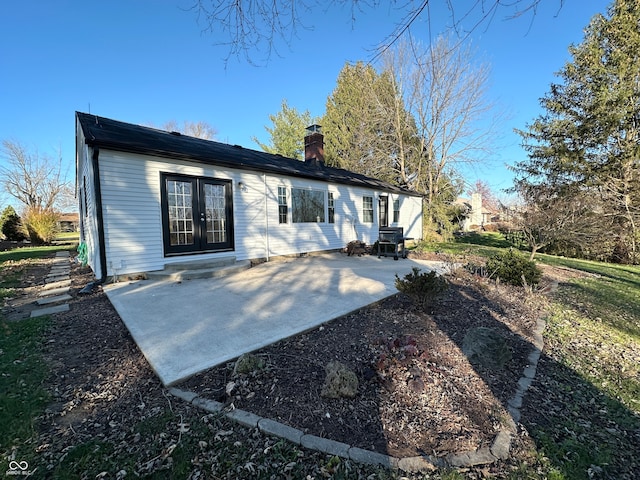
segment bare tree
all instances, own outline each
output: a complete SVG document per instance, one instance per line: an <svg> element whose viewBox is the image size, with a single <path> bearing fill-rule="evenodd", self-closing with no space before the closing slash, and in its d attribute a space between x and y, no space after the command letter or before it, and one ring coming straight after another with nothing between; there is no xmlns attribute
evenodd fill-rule
<svg viewBox="0 0 640 480"><path fill-rule="evenodd" d="M313 21L309 19L315 10L329 8L335 5L342 7L349 6L349 12L353 25L359 16L371 10L389 5L400 12L402 19L396 26L390 25L388 34L382 38L375 49L372 61L385 52L404 36L418 19L430 17L430 8L434 1L424 0L392 0L388 3L380 0L332 0L328 2L317 0L243 0L239 1L225 0L194 0L191 10L197 13L198 23L203 26L203 30L220 38L217 44L229 46L228 60L231 56L242 57L250 63L255 63L256 55L262 55L261 62L268 61L272 54L279 54L277 45L280 41L289 46L299 29L313 29ZM437 0L448 8L449 16L449 27L455 31L459 37L464 38L477 28L488 25L501 12L506 19L530 14L534 18L538 5L544 0L476 0L463 6L450 0ZM565 0L555 0L561 8ZM470 26L463 28L462 24Z"/></svg>
<svg viewBox="0 0 640 480"><path fill-rule="evenodd" d="M193 122L189 121L184 121L181 127L176 120L172 120L165 123L161 128L167 131L174 131L179 132L185 135L207 140L214 140L217 134L216 129L204 121Z"/></svg>
<svg viewBox="0 0 640 480"><path fill-rule="evenodd" d="M48 211L58 208L64 208L71 193L71 182L65 179L61 153L58 153L58 158L54 159L46 155L42 155L37 151L31 151L18 141L10 140L3 140L2 145L2 155L7 164L6 166L0 166L0 172L3 176L2 185L7 193L22 203L28 209L35 209L39 211Z"/></svg>
<svg viewBox="0 0 640 480"><path fill-rule="evenodd" d="M537 192L535 197L529 197L524 206L517 210L514 217L516 228L522 232L531 251L529 259L533 260L538 251L553 244L563 243L565 247L570 244L575 248L594 250L593 245L598 242L602 243L611 224L609 220L603 217L601 211L592 195L582 193L569 197L555 195L551 192L543 193Z"/></svg>
<svg viewBox="0 0 640 480"><path fill-rule="evenodd" d="M458 170L461 165L481 161L489 151L493 128L493 106L486 96L489 73L488 65L474 63L472 50L449 37L441 37L430 45L424 46L417 42L403 41L383 56L385 68L391 70L398 86L402 87L402 97L412 123L410 128L397 129L405 134L414 132L411 138L397 144L403 146L402 156L397 159L402 162L403 175L409 187L426 195L426 213L433 227L447 225L445 205L459 194Z"/></svg>

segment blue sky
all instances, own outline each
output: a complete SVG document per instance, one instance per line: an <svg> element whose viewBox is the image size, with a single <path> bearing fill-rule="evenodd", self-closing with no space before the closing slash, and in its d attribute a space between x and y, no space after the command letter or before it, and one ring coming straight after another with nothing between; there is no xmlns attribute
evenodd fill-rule
<svg viewBox="0 0 640 480"><path fill-rule="evenodd" d="M266 66L253 66L233 58L226 62L227 47L216 45L219 38L202 31L194 12L189 10L193 0L22 0L18 2L2 2L0 9L0 140L14 139L42 153L54 154L60 148L72 176L75 156L74 111L82 111L133 123L161 125L170 120L206 121L218 131L217 140L258 149L252 137L268 142L265 126L270 126L269 115L279 112L283 98L300 111L309 110L314 117L322 115L339 73L346 61L369 60L372 47L385 38L403 16L392 7L383 6L358 14L352 23L350 9L336 5L303 15L306 28L299 29L290 46L279 45L280 56L273 56ZM469 183L481 178L497 190L511 186L511 176L505 165L526 157L512 128L522 128L541 113L538 100L547 92L555 74L569 58L568 45L582 42L584 28L595 13L605 13L610 1L592 0L553 0L543 0L536 13L506 20L511 10L500 10L491 22L474 29L470 39L480 58L491 65L489 98L510 115L496 140L491 163L466 173ZM429 32L425 15L413 28L413 35L425 41L441 33L450 21L444 0L432 1ZM477 0L463 0L452 3L466 8Z"/></svg>

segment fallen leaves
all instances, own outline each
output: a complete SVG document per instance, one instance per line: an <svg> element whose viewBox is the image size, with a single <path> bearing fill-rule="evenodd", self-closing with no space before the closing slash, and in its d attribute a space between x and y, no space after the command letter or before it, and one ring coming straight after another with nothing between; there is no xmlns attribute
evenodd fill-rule
<svg viewBox="0 0 640 480"><path fill-rule="evenodd" d="M233 375L233 362L193 377L183 387L220 401L232 402L234 406L284 423L304 431L367 449L403 456L419 455L422 450L442 454L476 449L490 445L503 418L509 417L506 406L525 367L539 310L531 307L532 301L520 290L505 286L488 288L469 277L459 276L452 280L450 289L441 302L429 307L430 315L416 308L406 297L398 296L333 321L314 330L282 341L256 353L267 361L265 369L246 375ZM470 365L460 348L465 334L473 326L492 327L501 331L515 355L502 372ZM357 373L360 385L355 399L323 399L321 395L326 365L337 360ZM216 396L215 392L224 392L225 397Z"/></svg>

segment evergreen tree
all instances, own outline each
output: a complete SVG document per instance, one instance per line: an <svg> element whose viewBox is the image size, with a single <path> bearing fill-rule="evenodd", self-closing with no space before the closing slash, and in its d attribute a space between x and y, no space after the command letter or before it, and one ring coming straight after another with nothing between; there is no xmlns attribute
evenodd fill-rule
<svg viewBox="0 0 640 480"><path fill-rule="evenodd" d="M640 6L636 0L615 0L608 10L608 16L596 14L585 31L585 37L582 44L568 48L572 58L559 73L560 83L551 85L550 91L540 102L546 112L520 133L530 158L515 165L516 176L515 189L530 203L542 198L547 202L555 197L565 201L572 198L584 199L584 193L589 192L592 203L591 210L610 226L614 241L610 258L617 261L637 261L640 219Z"/></svg>
<svg viewBox="0 0 640 480"><path fill-rule="evenodd" d="M2 233L7 240L12 241L23 241L26 237L23 232L21 220L12 206L7 206L3 211L0 217L0 226Z"/></svg>
<svg viewBox="0 0 640 480"><path fill-rule="evenodd" d="M304 160L304 140L305 130L312 122L311 114L307 111L300 113L294 108L288 106L286 99L283 99L282 104L281 111L274 115L269 116L274 127L265 127L265 129L270 135L270 144L261 143L256 136L252 138L265 152L282 155L289 158Z"/></svg>
<svg viewBox="0 0 640 480"><path fill-rule="evenodd" d="M385 71L379 73L370 65L359 62L355 64L346 63L338 77L336 87L327 100L325 114L321 122L325 136L325 155L328 164L397 184L402 184L402 175L397 163L398 153L397 131L392 116L398 107L398 103L402 105L401 96L394 83L392 75ZM408 115L401 106L401 115Z"/></svg>

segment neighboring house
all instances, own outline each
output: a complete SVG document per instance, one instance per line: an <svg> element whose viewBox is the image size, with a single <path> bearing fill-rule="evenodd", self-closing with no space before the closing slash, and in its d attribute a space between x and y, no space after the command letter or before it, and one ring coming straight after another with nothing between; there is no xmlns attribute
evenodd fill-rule
<svg viewBox="0 0 640 480"><path fill-rule="evenodd" d="M79 217L78 213L63 213L59 215L58 220L58 227L61 232L77 232L79 228Z"/></svg>
<svg viewBox="0 0 640 480"><path fill-rule="evenodd" d="M420 239L422 235L422 197L418 194L369 177L324 165L322 135L318 126L311 126L305 139L305 162L240 147L122 122L90 114L76 112L76 178L80 209L80 235L87 248L88 262L97 278L104 279L109 276L161 270L168 264L188 260L207 260L222 256L232 256L239 260L258 259L340 249L355 239L371 244L377 240L379 226L403 226L405 236Z"/></svg>
<svg viewBox="0 0 640 480"><path fill-rule="evenodd" d="M499 212L491 210L483 205L482 196L480 193L473 193L470 199L458 198L455 203L464 206L466 210L465 216L462 220L461 225L462 231L467 232L483 228L487 225L499 221Z"/></svg>

